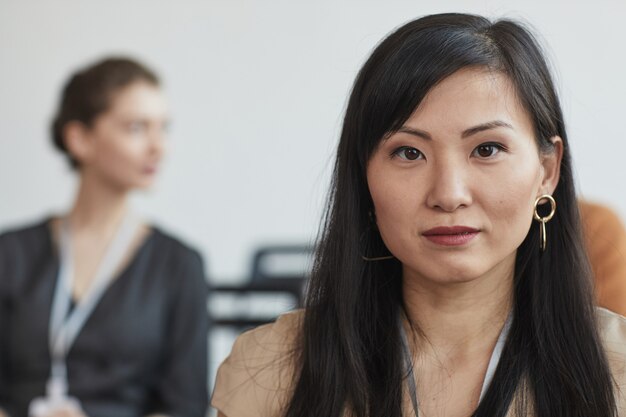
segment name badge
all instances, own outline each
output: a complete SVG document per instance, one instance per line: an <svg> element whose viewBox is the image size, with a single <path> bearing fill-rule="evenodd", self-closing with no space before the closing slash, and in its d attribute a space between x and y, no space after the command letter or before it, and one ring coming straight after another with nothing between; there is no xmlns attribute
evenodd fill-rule
<svg viewBox="0 0 626 417"><path fill-rule="evenodd" d="M30 403L28 413L29 417L45 417L55 412L64 411L73 412L77 414L84 414L82 408L78 399L67 395L67 383L61 378L51 378L47 383L47 396L34 398Z"/></svg>

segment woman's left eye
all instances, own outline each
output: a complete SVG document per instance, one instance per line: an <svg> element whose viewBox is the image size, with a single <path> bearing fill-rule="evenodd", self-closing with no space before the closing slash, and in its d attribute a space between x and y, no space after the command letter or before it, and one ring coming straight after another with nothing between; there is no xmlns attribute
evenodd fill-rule
<svg viewBox="0 0 626 417"><path fill-rule="evenodd" d="M397 157L402 160L409 161L413 161L421 159L425 159L423 153L417 149L413 147L407 146L402 146L392 152L391 157Z"/></svg>
<svg viewBox="0 0 626 417"><path fill-rule="evenodd" d="M494 143L486 143L480 145L474 149L472 155L482 158L488 158L492 157L504 149L502 145Z"/></svg>

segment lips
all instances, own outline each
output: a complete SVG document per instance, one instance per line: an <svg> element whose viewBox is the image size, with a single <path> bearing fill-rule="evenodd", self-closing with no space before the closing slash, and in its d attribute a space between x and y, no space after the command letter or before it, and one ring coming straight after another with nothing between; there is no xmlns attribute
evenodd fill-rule
<svg viewBox="0 0 626 417"><path fill-rule="evenodd" d="M453 226L451 227L436 227L423 232L422 235L435 244L446 246L460 246L468 243L476 237L480 232L480 230L471 227L463 226Z"/></svg>

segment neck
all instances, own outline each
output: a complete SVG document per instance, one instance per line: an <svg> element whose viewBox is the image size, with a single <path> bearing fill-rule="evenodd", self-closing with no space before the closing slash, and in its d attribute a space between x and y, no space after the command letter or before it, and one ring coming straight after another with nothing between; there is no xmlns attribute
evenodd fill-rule
<svg viewBox="0 0 626 417"><path fill-rule="evenodd" d="M418 339L422 347L417 351L436 353L446 352L450 356L461 356L490 354L494 346L511 309L513 296L513 262L509 261L504 265L500 265L485 275L470 282L441 284L426 280L405 271L403 282L403 297L407 315L410 321L418 329Z"/></svg>
<svg viewBox="0 0 626 417"><path fill-rule="evenodd" d="M95 233L99 235L109 235L111 231L115 230L126 214L128 210L128 190L116 187L87 172L82 172L80 179L80 184L78 193L74 204L70 212L69 216L73 231L76 233Z"/></svg>

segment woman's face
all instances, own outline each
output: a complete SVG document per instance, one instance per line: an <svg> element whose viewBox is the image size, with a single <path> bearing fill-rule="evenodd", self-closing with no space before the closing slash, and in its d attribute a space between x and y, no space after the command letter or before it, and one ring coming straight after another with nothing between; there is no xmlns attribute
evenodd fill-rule
<svg viewBox="0 0 626 417"><path fill-rule="evenodd" d="M79 160L82 173L97 176L114 186L122 189L143 188L149 187L153 182L163 155L168 119L167 107L164 96L158 87L143 81L137 81L113 94L109 109L97 117L90 127L83 127L78 134L79 139L74 148L78 154L74 156Z"/></svg>
<svg viewBox="0 0 626 417"><path fill-rule="evenodd" d="M518 101L514 87L504 74L479 69L463 69L446 78L429 92L423 101L398 132L381 141L367 165L367 179L375 210L376 222L383 240L392 254L402 262L405 276L443 283L467 282L488 274L512 272L516 251L526 236L531 225L535 199L542 194L551 194L557 185L562 147L560 137L551 138L556 145L554 152L544 155L538 152L531 119Z"/></svg>

